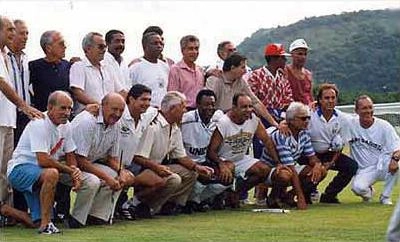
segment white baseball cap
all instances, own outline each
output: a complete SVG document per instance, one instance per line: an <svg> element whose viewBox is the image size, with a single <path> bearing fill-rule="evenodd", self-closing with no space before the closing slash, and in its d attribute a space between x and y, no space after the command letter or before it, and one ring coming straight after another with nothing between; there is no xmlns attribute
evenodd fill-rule
<svg viewBox="0 0 400 242"><path fill-rule="evenodd" d="M304 49L308 50L309 48L305 40L303 39L298 39L294 40L290 45L289 48L289 52L291 52L296 49L300 48L304 48Z"/></svg>

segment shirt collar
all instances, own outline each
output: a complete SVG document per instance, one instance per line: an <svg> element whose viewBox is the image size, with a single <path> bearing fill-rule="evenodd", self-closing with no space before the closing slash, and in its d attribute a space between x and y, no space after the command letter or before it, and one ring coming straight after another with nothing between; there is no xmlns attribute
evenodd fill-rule
<svg viewBox="0 0 400 242"><path fill-rule="evenodd" d="M323 115L322 110L320 106L318 106L316 111L317 111L318 116L321 117ZM337 117L338 115L337 111L336 110L335 108L333 111L333 116Z"/></svg>
<svg viewBox="0 0 400 242"><path fill-rule="evenodd" d="M198 68L198 67L195 63L195 69L190 68L185 62L183 59L181 61L177 63L177 67L178 66L183 69L186 69L193 72L197 70Z"/></svg>
<svg viewBox="0 0 400 242"><path fill-rule="evenodd" d="M82 59L82 61L85 65L87 67L94 67L93 65L85 55ZM100 61L100 64L101 68L104 67L104 62L102 61L104 60Z"/></svg>

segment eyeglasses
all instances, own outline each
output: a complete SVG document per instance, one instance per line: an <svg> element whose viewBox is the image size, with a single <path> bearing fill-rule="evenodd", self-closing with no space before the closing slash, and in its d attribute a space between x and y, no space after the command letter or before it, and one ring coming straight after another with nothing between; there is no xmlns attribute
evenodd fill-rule
<svg viewBox="0 0 400 242"><path fill-rule="evenodd" d="M230 48L232 49L226 49L230 52L234 52L238 49L234 48Z"/></svg>
<svg viewBox="0 0 400 242"><path fill-rule="evenodd" d="M301 119L299 120L305 121L310 120L311 117L309 116L298 116L295 118Z"/></svg>

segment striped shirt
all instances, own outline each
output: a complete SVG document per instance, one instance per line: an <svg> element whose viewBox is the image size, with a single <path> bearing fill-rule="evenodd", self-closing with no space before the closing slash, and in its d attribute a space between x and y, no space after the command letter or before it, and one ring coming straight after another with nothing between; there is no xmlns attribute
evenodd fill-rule
<svg viewBox="0 0 400 242"><path fill-rule="evenodd" d="M71 123L73 130L73 138L76 144L77 148L75 152L77 154L86 157L90 161L94 161L100 159L105 159L109 155L112 157L119 157L118 151L119 153L120 123L118 122L113 125L109 125L106 127L103 116L101 110L98 117L93 116L92 114L86 111L83 111L75 117Z"/></svg>
<svg viewBox="0 0 400 242"><path fill-rule="evenodd" d="M281 134L279 130L275 130L271 135L272 140L276 146L277 151L282 164L285 165L295 165L298 159L303 155L309 157L315 155L315 153L311 143L311 139L308 131L302 130L298 135L297 141L292 135L290 136L285 136ZM276 165L275 161L269 156L267 152L264 147L262 155L261 160L265 162L269 165L274 166Z"/></svg>

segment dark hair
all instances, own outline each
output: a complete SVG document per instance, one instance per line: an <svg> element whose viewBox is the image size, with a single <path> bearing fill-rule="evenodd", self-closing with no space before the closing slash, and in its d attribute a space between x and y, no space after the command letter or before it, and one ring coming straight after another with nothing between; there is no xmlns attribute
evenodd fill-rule
<svg viewBox="0 0 400 242"><path fill-rule="evenodd" d="M244 56L236 52L232 54L224 61L223 70L224 72L229 71L232 69L232 66L236 67L240 66L241 62L246 60L247 58Z"/></svg>
<svg viewBox="0 0 400 242"><path fill-rule="evenodd" d="M216 99L217 99L216 95L213 90L207 89L203 89L199 91L196 97L196 104L199 104L204 96L210 96L208 97L212 96Z"/></svg>
<svg viewBox="0 0 400 242"><path fill-rule="evenodd" d="M136 99L142 95L144 93L150 93L152 92L150 88L144 85L140 84L136 84L132 86L128 93L127 100L128 105L129 103L129 97L134 97L132 98Z"/></svg>
<svg viewBox="0 0 400 242"><path fill-rule="evenodd" d="M235 93L232 99L232 104L233 106L237 106L238 100L239 98L245 96L249 96L244 93L240 92L239 93Z"/></svg>
<svg viewBox="0 0 400 242"><path fill-rule="evenodd" d="M163 30L158 26L151 26L147 27L144 31L142 35L144 35L151 32L154 32L160 35L161 37L163 34Z"/></svg>
<svg viewBox="0 0 400 242"><path fill-rule="evenodd" d="M224 50L225 46L233 42L230 41L223 41L219 43L217 47L217 54L218 54Z"/></svg>
<svg viewBox="0 0 400 242"><path fill-rule="evenodd" d="M320 100L322 97L323 90L324 91L329 89L333 89L335 92L337 98L339 94L339 91L336 85L331 83L323 83L319 85L317 96L317 102L318 106L320 104Z"/></svg>
<svg viewBox="0 0 400 242"><path fill-rule="evenodd" d="M151 38L156 35L160 35L158 33L154 32L147 32L149 33L145 33L142 37L142 44L143 48L149 43Z"/></svg>
<svg viewBox="0 0 400 242"><path fill-rule="evenodd" d="M105 36L105 40L107 44L111 43L114 34L120 34L124 35L124 33L122 31L113 29L113 30L108 31Z"/></svg>

